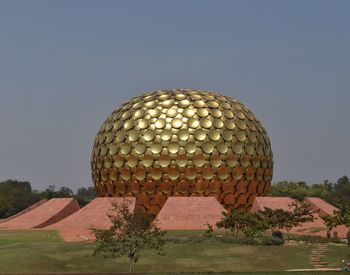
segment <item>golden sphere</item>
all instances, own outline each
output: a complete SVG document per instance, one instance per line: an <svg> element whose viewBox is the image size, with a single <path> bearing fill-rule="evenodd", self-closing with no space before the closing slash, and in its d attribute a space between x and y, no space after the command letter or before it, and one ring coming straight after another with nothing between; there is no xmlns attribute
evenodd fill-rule
<svg viewBox="0 0 350 275"><path fill-rule="evenodd" d="M176 90L159 90L136 97L125 103L110 114L102 125L96 136L91 157L92 176L98 196L135 196L139 207L149 214L157 214L169 196L214 196L226 209L237 208L250 208L256 196L262 196L267 193L271 183L273 167L273 157L269 138L263 126L248 108L236 100L210 91L174 89Z"/></svg>

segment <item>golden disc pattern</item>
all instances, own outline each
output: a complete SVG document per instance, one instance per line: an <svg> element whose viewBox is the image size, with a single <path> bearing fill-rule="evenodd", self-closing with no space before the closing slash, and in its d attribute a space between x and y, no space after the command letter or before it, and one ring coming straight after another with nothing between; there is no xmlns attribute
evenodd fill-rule
<svg viewBox="0 0 350 275"><path fill-rule="evenodd" d="M266 195L271 183L273 171L273 158L270 141L265 129L248 108L234 99L213 92L193 90L160 90L136 97L125 103L110 114L99 130L95 139L91 160L93 182L99 196L135 196L139 207L149 214L156 215L169 196L215 196L226 209L251 207L255 197Z"/></svg>

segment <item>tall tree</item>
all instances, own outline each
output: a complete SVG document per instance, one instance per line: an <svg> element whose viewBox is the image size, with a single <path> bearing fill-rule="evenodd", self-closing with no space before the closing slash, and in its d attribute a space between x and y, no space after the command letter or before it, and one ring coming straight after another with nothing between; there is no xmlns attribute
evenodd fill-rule
<svg viewBox="0 0 350 275"><path fill-rule="evenodd" d="M150 219L140 212L138 211L132 212L130 211L127 203L121 204L113 204L113 213L107 214L111 222L111 228L104 230L103 229L91 228L96 237L97 246L94 250L94 255L102 254L104 257L117 258L126 255L128 259L129 267L129 272L132 272L133 266L140 258L142 251L149 249L162 253L165 242L164 236L165 232L161 232L157 226L153 223L151 223Z"/></svg>

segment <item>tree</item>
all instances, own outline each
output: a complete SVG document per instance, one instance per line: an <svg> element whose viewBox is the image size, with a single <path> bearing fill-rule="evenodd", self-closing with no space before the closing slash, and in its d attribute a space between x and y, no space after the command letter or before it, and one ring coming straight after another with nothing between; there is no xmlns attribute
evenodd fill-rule
<svg viewBox="0 0 350 275"><path fill-rule="evenodd" d="M258 215L264 220L268 223L269 227L271 230L273 236L280 236L280 238L283 238L282 232L279 230L285 229L288 231L293 228L301 225L306 222L310 222L314 220L313 213L310 209L308 205L304 203L295 203L295 202L289 205L289 210L279 209L273 209L266 207L262 211L258 211Z"/></svg>
<svg viewBox="0 0 350 275"><path fill-rule="evenodd" d="M93 187L84 188L86 187L80 187L82 188L78 188L77 193L75 196L76 199L81 207L85 206L86 205L93 199L97 196Z"/></svg>
<svg viewBox="0 0 350 275"><path fill-rule="evenodd" d="M254 238L262 232L268 228L266 223L257 215L246 210L238 210L234 208L229 212L223 212L223 219L216 223L218 228L223 228L231 230L237 239L241 231L246 237L250 237Z"/></svg>
<svg viewBox="0 0 350 275"><path fill-rule="evenodd" d="M165 239L163 237L166 232L161 232L157 226L147 217L139 211L131 212L126 202L121 204L113 204L113 210L108 216L111 222L111 227L108 229L100 229L92 228L92 232L95 234L97 245L94 251L94 255L102 254L104 257L117 258L126 255L128 259L129 268L129 272L132 272L133 266L139 259L143 250L150 249L156 250L159 254L163 253L162 249L165 243Z"/></svg>

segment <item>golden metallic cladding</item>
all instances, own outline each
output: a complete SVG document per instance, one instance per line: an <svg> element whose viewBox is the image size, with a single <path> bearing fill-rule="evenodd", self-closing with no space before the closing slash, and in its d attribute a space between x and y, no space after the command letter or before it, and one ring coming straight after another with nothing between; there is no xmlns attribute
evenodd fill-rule
<svg viewBox="0 0 350 275"><path fill-rule="evenodd" d="M178 129L176 128L181 128L183 124L183 121L181 119L177 118L176 118L172 120L171 125L172 127Z"/></svg>
<svg viewBox="0 0 350 275"><path fill-rule="evenodd" d="M203 141L206 137L206 132L200 129L199 129L195 131L194 134L195 139L199 141Z"/></svg>
<svg viewBox="0 0 350 275"><path fill-rule="evenodd" d="M98 196L136 196L138 205L143 208L146 213L155 214L159 211L168 196L206 196L215 195L225 208L240 207L249 208L253 203L255 196L267 194L272 178L273 157L269 138L263 126L245 106L233 99L214 92L191 90L159 90L132 99L109 115L97 134L91 156L92 177Z"/></svg>
<svg viewBox="0 0 350 275"><path fill-rule="evenodd" d="M178 135L179 140L183 141L187 141L189 139L190 135L189 131L186 129L181 129L181 131L180 129L178 133L177 137Z"/></svg>
<svg viewBox="0 0 350 275"><path fill-rule="evenodd" d="M159 119L155 122L154 126L155 124L155 128L159 129L163 129L166 125L166 123L165 119Z"/></svg>

